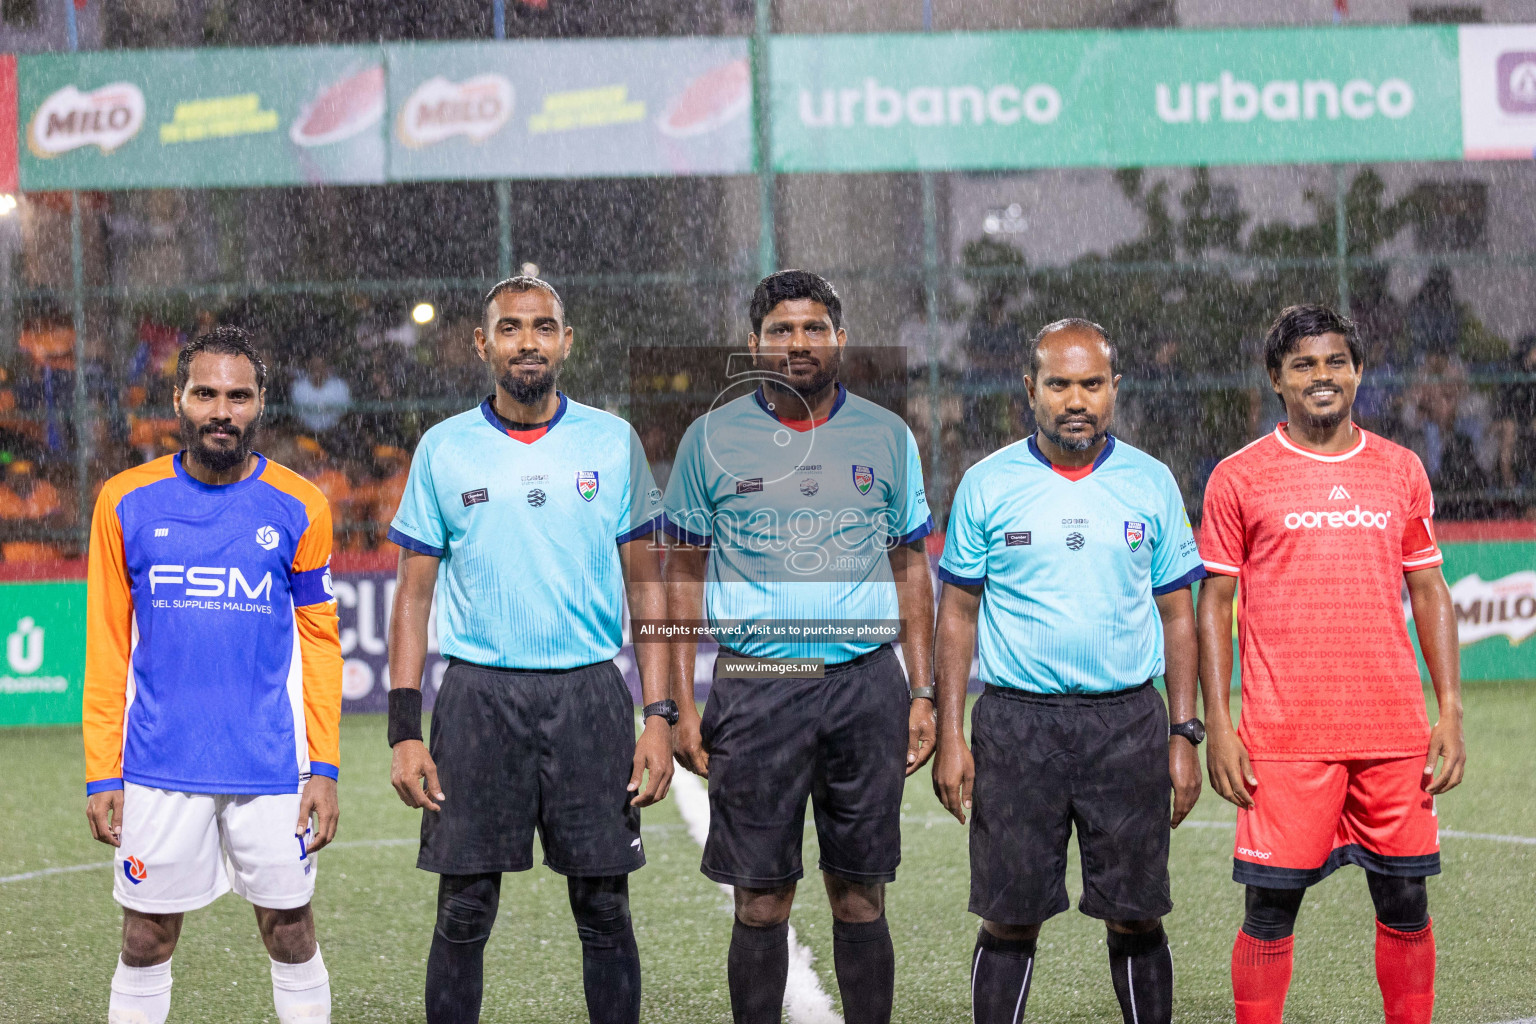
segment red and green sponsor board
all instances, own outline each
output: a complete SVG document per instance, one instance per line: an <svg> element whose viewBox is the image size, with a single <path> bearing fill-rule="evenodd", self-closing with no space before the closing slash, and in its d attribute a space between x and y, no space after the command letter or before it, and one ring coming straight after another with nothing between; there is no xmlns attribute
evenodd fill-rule
<svg viewBox="0 0 1536 1024"><path fill-rule="evenodd" d="M18 84L21 183L25 189L208 187L384 182L385 82L381 49L367 46L189 50L22 56Z"/></svg>
<svg viewBox="0 0 1536 1024"><path fill-rule="evenodd" d="M773 153L756 154L750 42L740 37L486 41L365 46L98 52L0 58L0 187L32 190L255 186L426 180L739 174L757 170L765 158L781 173L1531 158L1536 151L1536 25L1281 27L1272 29L798 35L774 36L763 51L770 92L763 102Z"/></svg>
<svg viewBox="0 0 1536 1024"><path fill-rule="evenodd" d="M0 665L0 726L75 724L81 721L85 648L85 583L78 581L0 584L0 635L4 636Z"/></svg>
<svg viewBox="0 0 1536 1024"><path fill-rule="evenodd" d="M746 40L738 38L584 40L410 44L387 47L391 115L389 173L391 180L734 174L752 171L751 77Z"/></svg>
<svg viewBox="0 0 1536 1024"><path fill-rule="evenodd" d="M5 634L4 662L0 664L0 726L75 724L80 721L85 651L85 582L77 579L51 583L0 583L0 634ZM1465 679L1536 679L1536 540L1487 540L1444 543L1446 577L1450 584L1461 638L1461 669ZM343 710L368 712L385 710L388 685L386 644L395 576L384 568L386 560L333 574L344 660ZM432 634L424 688L429 708L446 666ZM636 695L639 691L632 649L625 645L616 659Z"/></svg>

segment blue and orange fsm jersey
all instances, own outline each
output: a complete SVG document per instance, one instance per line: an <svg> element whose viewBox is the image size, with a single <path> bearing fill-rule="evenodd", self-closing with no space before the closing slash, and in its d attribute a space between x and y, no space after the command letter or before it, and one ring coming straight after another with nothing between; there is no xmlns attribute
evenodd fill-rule
<svg viewBox="0 0 1536 1024"><path fill-rule="evenodd" d="M206 485L187 475L178 453L132 469L107 480L95 505L89 551L84 727L88 793L122 788L124 780L149 787L197 793L273 794L294 792L303 773L338 775L342 661L330 577L333 520L324 495L299 475L262 457L249 478L223 487Z"/></svg>

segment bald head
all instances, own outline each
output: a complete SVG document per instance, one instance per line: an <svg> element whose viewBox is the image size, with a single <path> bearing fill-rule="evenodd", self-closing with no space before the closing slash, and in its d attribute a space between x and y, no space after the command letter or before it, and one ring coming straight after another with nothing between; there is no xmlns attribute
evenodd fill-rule
<svg viewBox="0 0 1536 1024"><path fill-rule="evenodd" d="M1069 346L1095 346L1101 349L1108 363L1109 374L1114 377L1118 372L1118 350L1101 325L1085 318L1069 317L1045 325L1033 336L1029 352L1029 373L1031 377L1039 378L1043 347L1049 346L1054 352Z"/></svg>

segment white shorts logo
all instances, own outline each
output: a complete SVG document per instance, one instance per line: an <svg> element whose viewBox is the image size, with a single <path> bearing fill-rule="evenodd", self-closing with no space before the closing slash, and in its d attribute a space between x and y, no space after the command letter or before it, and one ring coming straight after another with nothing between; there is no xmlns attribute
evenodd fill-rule
<svg viewBox="0 0 1536 1024"><path fill-rule="evenodd" d="M1248 848L1239 846L1236 851L1239 855L1251 857L1268 861L1272 856L1272 852L1261 852Z"/></svg>

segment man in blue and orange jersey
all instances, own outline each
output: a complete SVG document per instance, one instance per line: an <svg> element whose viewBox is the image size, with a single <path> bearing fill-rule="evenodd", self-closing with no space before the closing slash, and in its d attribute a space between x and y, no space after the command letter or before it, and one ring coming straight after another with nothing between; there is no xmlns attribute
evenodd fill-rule
<svg viewBox="0 0 1536 1024"><path fill-rule="evenodd" d="M335 837L342 663L330 577L331 515L323 495L298 475L251 450L264 405L265 367L242 329L223 326L196 339L179 353L174 404L185 449L110 478L94 510L89 557L84 729L89 823L96 839L120 849L113 895L125 909L121 958L111 985L111 1024L163 1024L170 1005L170 962L186 911L202 908L231 888L254 904L259 930L270 956L274 998L280 1024L323 1024L330 1021L330 990L309 907L315 884L315 852Z"/></svg>

